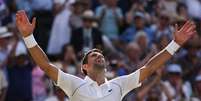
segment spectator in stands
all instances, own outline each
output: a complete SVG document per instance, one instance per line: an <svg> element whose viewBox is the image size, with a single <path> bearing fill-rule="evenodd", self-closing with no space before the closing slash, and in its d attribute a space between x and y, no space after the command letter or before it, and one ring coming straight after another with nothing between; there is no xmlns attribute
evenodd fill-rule
<svg viewBox="0 0 201 101"><path fill-rule="evenodd" d="M133 22L135 24L131 26L124 31L120 38L121 38L121 40L127 43L133 41L133 38L135 38L137 32L143 30L141 31L145 31L146 32L150 42L152 42L153 38L154 34L153 36L153 31L148 27L145 26L145 21L146 21L144 13L140 12L136 12L134 15L133 20L134 18Z"/></svg>
<svg viewBox="0 0 201 101"><path fill-rule="evenodd" d="M162 72L161 70L163 69L161 69L159 70L154 74L156 75L152 75L152 77L148 80L147 80L145 85L140 89L137 95L137 101L172 101L172 99L170 95L170 91L169 93L168 90L166 86L165 87L161 80ZM167 97L167 99L162 99L164 98L163 96Z"/></svg>
<svg viewBox="0 0 201 101"><path fill-rule="evenodd" d="M187 4L182 3L178 3L176 9L178 18L179 17L183 17L181 18L188 19L189 18L188 9L186 5Z"/></svg>
<svg viewBox="0 0 201 101"><path fill-rule="evenodd" d="M67 44L63 46L61 57L62 57L61 60L61 66L62 64L61 69L65 72L73 75L77 75L81 69L78 68L79 64L77 59L76 56L75 52L72 46L68 44Z"/></svg>
<svg viewBox="0 0 201 101"><path fill-rule="evenodd" d="M189 101L190 99L190 97L192 93L192 89L190 83L187 81L183 81L182 78L182 72L183 74L181 66L177 64L171 64L169 65L168 65L166 70L168 74L167 81L164 82L165 87L167 87L168 91L169 93L170 91L170 96L172 97L174 101Z"/></svg>
<svg viewBox="0 0 201 101"><path fill-rule="evenodd" d="M149 45L148 41L149 43L149 40L147 36L146 32L142 31L138 31L136 34L134 41L138 44L141 49L139 50L141 50L141 54L140 58L141 60L147 56L150 52L151 50L151 45Z"/></svg>
<svg viewBox="0 0 201 101"><path fill-rule="evenodd" d="M201 74L198 74L195 79L195 80L194 84L195 82L194 88L194 92L195 90L194 95L192 98L192 101L201 101L201 92L200 94L201 90Z"/></svg>
<svg viewBox="0 0 201 101"><path fill-rule="evenodd" d="M157 23L152 25L151 28L154 32L155 33L154 36L154 38L155 36L154 41L158 41L160 37L164 35L171 39L172 38L172 34L174 29L173 28L170 24L170 19L167 13L165 12L161 12L160 17L159 15L158 22Z"/></svg>
<svg viewBox="0 0 201 101"><path fill-rule="evenodd" d="M27 55L26 49L23 43L24 42L18 42L17 47L15 53L15 57L13 57L12 61L8 64L9 66L7 67L8 79L8 83L9 83L5 101L31 101L32 99L32 70L33 66L31 64L29 58L28 60L26 53Z"/></svg>
<svg viewBox="0 0 201 101"><path fill-rule="evenodd" d="M136 42L132 42L128 44L126 48L126 56L128 56L128 59L126 63L129 67L131 69L129 70L130 72L135 70L139 68L140 63L141 49L137 43ZM136 54L133 54L134 53Z"/></svg>
<svg viewBox="0 0 201 101"><path fill-rule="evenodd" d="M69 21L71 13L70 6L71 8L71 4L75 2L74 0L64 0L66 1L59 0L55 0L55 7L54 11L56 16L55 16L53 24L50 35L50 38L47 49L47 53L52 55L56 55L60 54L62 49L63 45L68 43L70 42L71 30L70 26L69 25ZM57 40L58 39L60 40ZM55 44L56 43L58 44Z"/></svg>
<svg viewBox="0 0 201 101"><path fill-rule="evenodd" d="M72 5L72 13L70 17L69 24L72 30L72 31L83 26L82 18L81 17L83 13L85 10L86 2L82 2L85 0L76 0Z"/></svg>
<svg viewBox="0 0 201 101"><path fill-rule="evenodd" d="M103 48L102 43L102 34L97 28L93 27L93 22L94 24L95 18L94 13L90 10L88 10L84 12L82 16L83 23L83 27L77 28L79 29L76 29L72 32L71 43L73 45L73 49L74 48L76 53L81 53L93 48L96 48L94 47L101 49L99 48Z"/></svg>
<svg viewBox="0 0 201 101"><path fill-rule="evenodd" d="M97 6L96 12L96 16L99 20L99 23L101 28L100 28L103 34L107 36L111 41L114 41L118 39L119 35L119 28L122 24L123 19L123 15L121 10L117 5L117 0L105 0L103 5L102 5L98 7Z"/></svg>

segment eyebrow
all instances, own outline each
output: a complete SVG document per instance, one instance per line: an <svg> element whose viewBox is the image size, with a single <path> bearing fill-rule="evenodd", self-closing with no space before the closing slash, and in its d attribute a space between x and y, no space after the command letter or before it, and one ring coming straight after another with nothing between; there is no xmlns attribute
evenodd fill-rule
<svg viewBox="0 0 201 101"><path fill-rule="evenodd" d="M92 57L98 55L98 53L93 53L89 56ZM100 53L101 57L103 57L103 58L105 57L101 54Z"/></svg>

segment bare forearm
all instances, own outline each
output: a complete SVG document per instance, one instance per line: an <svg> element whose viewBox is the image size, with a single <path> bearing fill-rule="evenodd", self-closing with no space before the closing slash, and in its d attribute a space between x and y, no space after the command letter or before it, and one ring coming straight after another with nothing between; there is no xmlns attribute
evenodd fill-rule
<svg viewBox="0 0 201 101"><path fill-rule="evenodd" d="M140 81L143 81L144 80L159 68L167 61L173 56L169 53L168 53L165 49L161 51L150 59L141 69Z"/></svg>
<svg viewBox="0 0 201 101"><path fill-rule="evenodd" d="M35 47L31 48L28 49L32 57L35 62L48 76L55 81L57 80L58 71L57 68L50 63L46 55L41 48L37 45Z"/></svg>

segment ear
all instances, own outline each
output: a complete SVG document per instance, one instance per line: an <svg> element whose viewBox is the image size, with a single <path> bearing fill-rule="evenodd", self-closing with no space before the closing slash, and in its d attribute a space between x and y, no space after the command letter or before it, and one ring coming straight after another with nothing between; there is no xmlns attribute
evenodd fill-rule
<svg viewBox="0 0 201 101"><path fill-rule="evenodd" d="M85 64L81 67L85 70L86 70L88 66L89 65Z"/></svg>

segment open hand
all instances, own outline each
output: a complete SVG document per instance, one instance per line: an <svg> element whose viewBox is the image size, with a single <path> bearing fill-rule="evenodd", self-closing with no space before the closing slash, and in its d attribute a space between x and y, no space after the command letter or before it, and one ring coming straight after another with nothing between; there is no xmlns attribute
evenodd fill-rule
<svg viewBox="0 0 201 101"><path fill-rule="evenodd" d="M196 34L196 26L195 25L192 21L188 20L189 21L186 21L184 25L179 29L178 30L178 26L176 23L175 27L174 38L175 42L182 46L183 44L189 40L192 36Z"/></svg>
<svg viewBox="0 0 201 101"><path fill-rule="evenodd" d="M24 38L25 37L26 37L32 34L35 27L36 19L37 18L33 18L32 21L32 23L30 23L28 18L24 10L21 10L17 12L16 17L16 24L18 29Z"/></svg>

